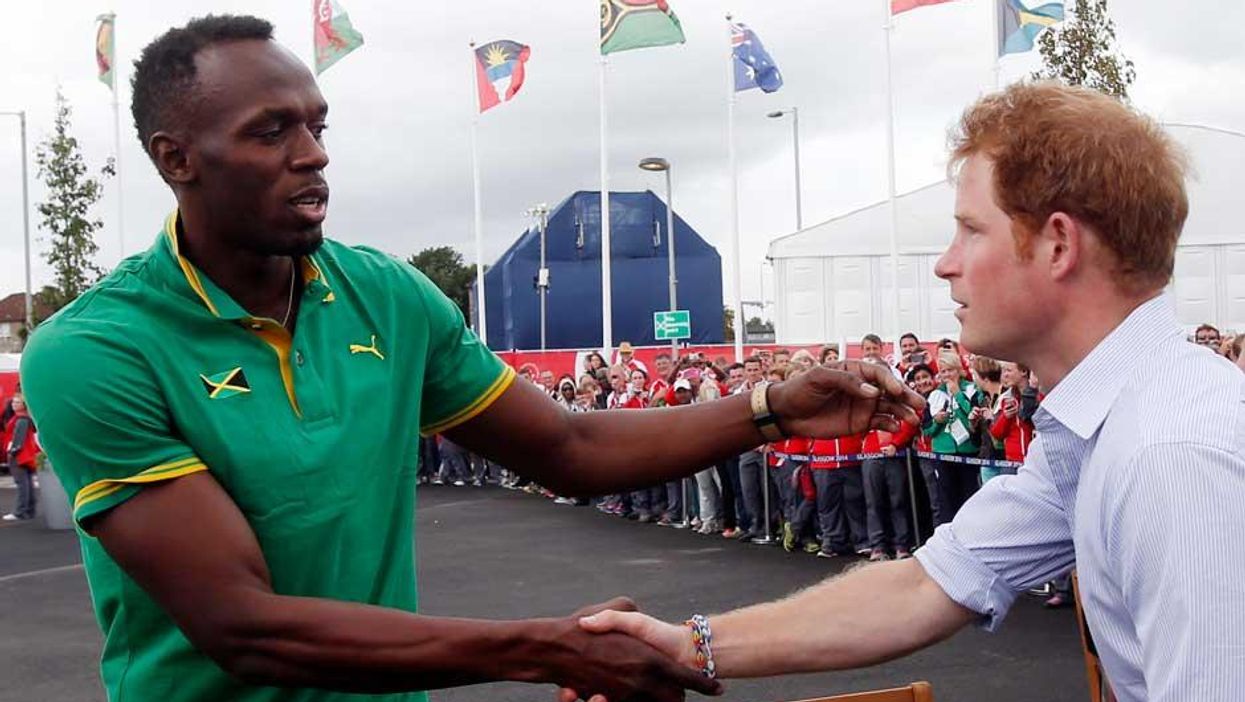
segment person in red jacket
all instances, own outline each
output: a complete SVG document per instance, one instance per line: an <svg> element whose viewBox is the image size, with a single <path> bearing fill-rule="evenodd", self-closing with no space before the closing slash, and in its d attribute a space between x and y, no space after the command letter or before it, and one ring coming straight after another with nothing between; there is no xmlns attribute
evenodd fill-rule
<svg viewBox="0 0 1245 702"><path fill-rule="evenodd" d="M906 424L895 434L877 430L866 433L862 449L863 454L883 454L883 457L865 459L862 465L871 561L890 560L889 548L897 560L911 558L912 539L906 459L899 455L919 432L917 428Z"/></svg>
<svg viewBox="0 0 1245 702"><path fill-rule="evenodd" d="M810 464L817 494L817 504L822 542L818 557L829 558L854 552L859 555L869 554L861 462L859 458L843 460L836 458L861 454L863 436L847 436L834 439L820 439L809 442Z"/></svg>
<svg viewBox="0 0 1245 702"><path fill-rule="evenodd" d="M14 511L3 516L4 521L31 520L35 515L36 498L33 488L33 476L37 468L36 460L39 450L35 435L35 427L25 406L24 398L20 395L15 395L12 399L12 415L3 428L4 444L4 454L12 476L17 484L17 498Z"/></svg>
<svg viewBox="0 0 1245 702"><path fill-rule="evenodd" d="M990 428L991 437L1003 443L1006 460L1020 462L1024 461L1034 433L1034 427L1030 419L1022 416L1020 411L1022 395L1029 389L1028 383L1029 369L1022 365L1008 362L1002 364L1002 380L1005 390L1000 398L1000 410Z"/></svg>

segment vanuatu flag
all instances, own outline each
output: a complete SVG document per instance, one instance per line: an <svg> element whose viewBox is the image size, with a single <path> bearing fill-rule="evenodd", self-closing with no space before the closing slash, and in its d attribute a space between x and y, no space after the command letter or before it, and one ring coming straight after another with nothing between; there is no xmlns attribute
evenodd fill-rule
<svg viewBox="0 0 1245 702"><path fill-rule="evenodd" d="M680 22L665 0L600 0L600 53L605 54L627 50L683 43L685 39Z"/></svg>
<svg viewBox="0 0 1245 702"><path fill-rule="evenodd" d="M363 44L363 37L352 25L348 15L335 0L313 0L315 67L317 76L349 53Z"/></svg>
<svg viewBox="0 0 1245 702"><path fill-rule="evenodd" d="M475 49L479 112L483 113L505 101L509 101L522 87L525 76L525 64L530 55L530 47L510 40L501 40L487 43Z"/></svg>
<svg viewBox="0 0 1245 702"><path fill-rule="evenodd" d="M95 19L99 24L97 32L95 52L100 81L115 91L115 76L114 67L115 61L114 28L115 14L102 14Z"/></svg>

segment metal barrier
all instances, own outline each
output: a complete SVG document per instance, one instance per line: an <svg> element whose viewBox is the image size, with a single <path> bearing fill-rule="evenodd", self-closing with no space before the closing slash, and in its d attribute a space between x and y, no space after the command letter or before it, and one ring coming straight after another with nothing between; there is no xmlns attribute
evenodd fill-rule
<svg viewBox="0 0 1245 702"><path fill-rule="evenodd" d="M782 460L788 460L798 463L825 463L829 462L848 463L860 462L866 460L888 458L904 458L909 490L909 504L912 514L912 531L916 546L923 543L917 504L914 459L924 458L937 460L942 462L983 467L1018 468L1022 466L1023 462L994 459L984 459L975 457L904 449L898 451L892 456L878 452L835 455L813 454L792 454L784 452L773 452L774 456ZM771 539L768 519L767 518L765 542L757 538L756 543L775 543L776 539ZM768 478L764 483L766 502L766 512L768 516L768 491L769 483Z"/></svg>
<svg viewBox="0 0 1245 702"><path fill-rule="evenodd" d="M754 528L757 519L764 519L764 535L752 538L751 543L762 545L775 545L782 541L772 534L770 500L770 478L768 462L763 456L761 470L759 474L762 482L763 516L759 517L753 515Z"/></svg>

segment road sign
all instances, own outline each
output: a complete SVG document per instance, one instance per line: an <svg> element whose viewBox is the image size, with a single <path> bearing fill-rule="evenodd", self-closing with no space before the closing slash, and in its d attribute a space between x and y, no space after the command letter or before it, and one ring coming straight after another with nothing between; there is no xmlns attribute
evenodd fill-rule
<svg viewBox="0 0 1245 702"><path fill-rule="evenodd" d="M655 339L659 341L666 340L677 340L691 338L690 312L686 310L678 310L674 311L654 312L654 331Z"/></svg>

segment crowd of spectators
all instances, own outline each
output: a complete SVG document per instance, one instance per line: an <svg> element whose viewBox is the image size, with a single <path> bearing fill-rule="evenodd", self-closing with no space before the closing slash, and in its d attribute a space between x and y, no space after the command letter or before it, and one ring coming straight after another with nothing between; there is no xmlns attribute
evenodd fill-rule
<svg viewBox="0 0 1245 702"><path fill-rule="evenodd" d="M910 558L918 544L918 526L925 534L950 519L983 484L1001 475L1017 472L1035 436L1033 418L1041 401L1040 380L1024 365L965 353L954 339L942 339L931 349L911 333L901 337L899 357L883 356L883 340L870 333L860 343L862 361L884 365L928 400L921 427L904 426L896 433L880 431L833 439L794 437L755 448L697 473L693 480L674 482L592 500L563 498L483 460L473 459L447 439L427 440L425 465L441 467L423 477L427 482L466 485L495 480L504 487L544 495L563 505L594 505L601 512L645 524L689 527L702 534L749 541L771 536L787 550L827 558L861 556L873 561ZM552 400L572 412L631 410L712 402L724 396L751 392L758 383L783 381L840 358L840 348L826 345L817 355L805 350L762 351L738 364L692 352L676 359L668 353L657 354L651 370L634 356L634 349L624 341L613 365L597 352L587 354L578 377L556 375L529 362L518 369L520 378L543 387ZM1245 367L1241 352L1242 336L1223 338L1213 326L1202 325L1191 340ZM1048 605L1059 606L1068 601L1067 582L1056 582Z"/></svg>

